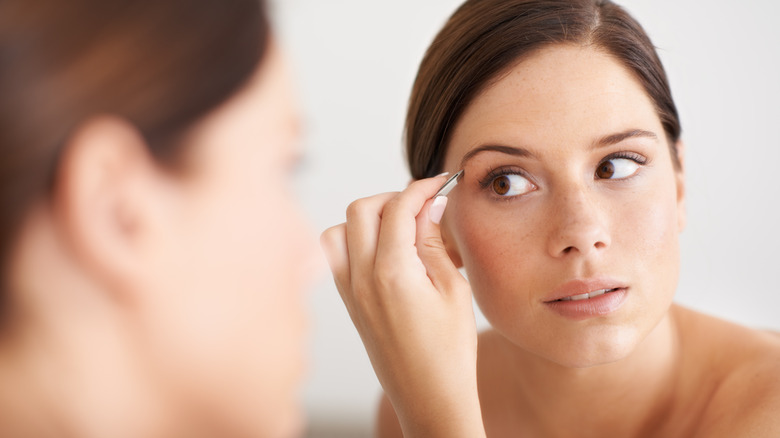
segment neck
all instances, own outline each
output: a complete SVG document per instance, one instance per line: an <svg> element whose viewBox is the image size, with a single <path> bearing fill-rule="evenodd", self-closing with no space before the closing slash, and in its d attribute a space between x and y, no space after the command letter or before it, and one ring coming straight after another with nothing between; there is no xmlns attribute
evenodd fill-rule
<svg viewBox="0 0 780 438"><path fill-rule="evenodd" d="M127 320L96 283L84 275L60 243L49 221L42 215L28 222L27 232L22 234L22 244L14 257L13 276L11 280L11 313L0 333L0 429L5 437L114 437L163 436L159 392L149 379L146 364L141 361Z"/></svg>
<svg viewBox="0 0 780 438"><path fill-rule="evenodd" d="M668 409L673 395L673 382L676 378L680 359L676 324L668 312L664 318L630 356L616 362L582 369L565 367L510 346L504 351L511 356L510 360L522 371L514 373L517 393L521 394L523 410L532 423L539 425L540 436L588 436L587 431L609 431L612 436L638 436L646 434L662 424L661 420Z"/></svg>
<svg viewBox="0 0 780 438"><path fill-rule="evenodd" d="M15 339L0 346L0 411L4 412L0 429L20 431L8 437L36 436L115 437L160 436L159 410L155 409L153 395L139 377L139 367L123 349L125 345L109 334L105 326L99 328L86 324L53 334L46 328L26 329L25 333L14 333ZM83 329L93 333L74 333Z"/></svg>

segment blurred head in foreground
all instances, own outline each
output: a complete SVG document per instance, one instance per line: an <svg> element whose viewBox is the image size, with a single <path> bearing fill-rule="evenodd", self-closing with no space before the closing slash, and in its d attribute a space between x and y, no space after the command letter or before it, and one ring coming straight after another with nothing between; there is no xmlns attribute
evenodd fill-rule
<svg viewBox="0 0 780 438"><path fill-rule="evenodd" d="M301 294L310 276L305 272L313 247L290 190L289 173L297 158L296 110L283 60L273 40L262 1L246 0L3 0L0 5L0 253L2 257L0 316L0 426L4 436L153 437L180 436L289 436L299 427L296 392L302 370L303 304Z"/></svg>

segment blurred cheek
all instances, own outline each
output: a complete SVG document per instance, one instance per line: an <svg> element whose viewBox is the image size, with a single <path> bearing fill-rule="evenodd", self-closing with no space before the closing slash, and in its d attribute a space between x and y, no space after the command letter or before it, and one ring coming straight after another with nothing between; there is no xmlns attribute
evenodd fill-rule
<svg viewBox="0 0 780 438"><path fill-rule="evenodd" d="M311 280L315 241L297 206L283 185L269 173L249 172L242 178L226 175L216 183L194 193L176 222L171 224L172 234L167 238L166 253L160 259L160 271L154 277L164 279L155 285L160 293L149 310L155 348L170 381L176 383L182 391L226 416L241 415L244 422L253 419L259 424L295 424L297 412L297 392L305 365L304 344L307 316L305 312L304 291Z"/></svg>
<svg viewBox="0 0 780 438"><path fill-rule="evenodd" d="M251 197L236 200L232 214L223 215L222 231L216 230L214 245L221 250L211 252L212 257L225 257L219 272L213 272L215 290L220 291L220 282L223 287L217 297L227 308L220 323L235 335L243 338L239 343L244 346L257 346L255 366L268 368L272 375L281 376L300 366L303 333L306 325L304 306L304 292L311 278L309 245L311 235L297 207L278 184L260 184L260 188ZM233 327L236 321L245 321L246 327Z"/></svg>

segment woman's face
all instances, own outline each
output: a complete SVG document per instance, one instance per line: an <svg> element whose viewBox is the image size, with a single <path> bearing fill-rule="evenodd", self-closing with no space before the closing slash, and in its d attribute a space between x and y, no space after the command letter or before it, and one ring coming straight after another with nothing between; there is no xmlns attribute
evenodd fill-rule
<svg viewBox="0 0 780 438"><path fill-rule="evenodd" d="M465 178L453 194L443 223L445 241L453 258L464 265L478 303L490 323L509 340L525 350L565 366L586 367L625 358L658 323L669 307L676 287L679 264L678 234L684 222L682 174L673 164L669 145L655 108L635 77L610 56L591 47L563 45L544 49L525 59L496 81L471 103L454 129L445 161L446 171L465 169Z"/></svg>
<svg viewBox="0 0 780 438"><path fill-rule="evenodd" d="M211 113L188 134L184 173L173 178L165 209L163 233L155 237L151 263L152 271L142 287L153 292L141 305L152 357L150 363L165 387L171 389L180 404L203 415L196 418L221 429L226 436L286 436L300 425L297 392L304 366L305 301L302 292L311 280L316 243L295 199L291 173L299 157L297 115L286 66L278 52L272 48L259 69L241 91Z"/></svg>

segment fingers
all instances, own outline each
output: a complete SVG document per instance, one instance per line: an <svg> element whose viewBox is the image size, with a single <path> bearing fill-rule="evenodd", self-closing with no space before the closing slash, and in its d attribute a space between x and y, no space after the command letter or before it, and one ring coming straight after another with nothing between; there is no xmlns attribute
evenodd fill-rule
<svg viewBox="0 0 780 438"><path fill-rule="evenodd" d="M416 219L417 234L416 239L417 252L425 267L427 273L437 290L444 293L461 290L465 280L449 257L442 238L439 221L447 202L447 197L440 196L435 199L428 201Z"/></svg>
<svg viewBox="0 0 780 438"><path fill-rule="evenodd" d="M361 338L380 382L398 405L408 404L423 407L408 410L408 424L422 424L414 413L422 411L443 418L466 418L468 413L476 413L476 424L481 420L476 385L476 329L468 284L450 259L444 246L438 222L446 206L446 198L430 200L447 178L439 177L414 182L401 193L388 193L356 201L348 207L346 223L330 228L322 234L321 241L342 299Z"/></svg>
<svg viewBox="0 0 780 438"><path fill-rule="evenodd" d="M416 246L417 228L416 219L426 203L436 192L444 181L446 181L446 177L441 176L428 179L415 181L399 195L388 202L384 209L379 237L376 263L391 263L406 262L410 261L410 254L416 255Z"/></svg>
<svg viewBox="0 0 780 438"><path fill-rule="evenodd" d="M322 234L321 241L341 295L347 301L345 294L353 295L367 288L378 276L404 282L411 277L424 279L431 282L438 290L446 290L456 287L458 282L465 281L447 255L437 223L445 206L446 198L440 197L436 202L429 200L447 178L438 177L414 182L401 193L386 193L355 201L347 208L347 223L330 228ZM429 214L433 205L433 217Z"/></svg>
<svg viewBox="0 0 780 438"><path fill-rule="evenodd" d="M333 273L334 280L342 298L349 309L350 297L353 292L353 275L357 277L357 284L365 284L364 277L370 276L373 271L379 232L382 219L382 212L388 201L398 195L398 193L387 193L357 200L350 204L347 210L347 222L324 230L321 236L321 243L327 259Z"/></svg>
<svg viewBox="0 0 780 438"><path fill-rule="evenodd" d="M334 277L337 286L340 290L344 287L349 287L349 278L350 274L349 263L349 256L347 244L346 224L343 223L327 229L320 235L320 243Z"/></svg>
<svg viewBox="0 0 780 438"><path fill-rule="evenodd" d="M392 199L398 196L397 192L381 194L357 200L348 206L346 214L346 239L349 258L350 271L354 274L359 274L373 271L383 211L386 204Z"/></svg>

